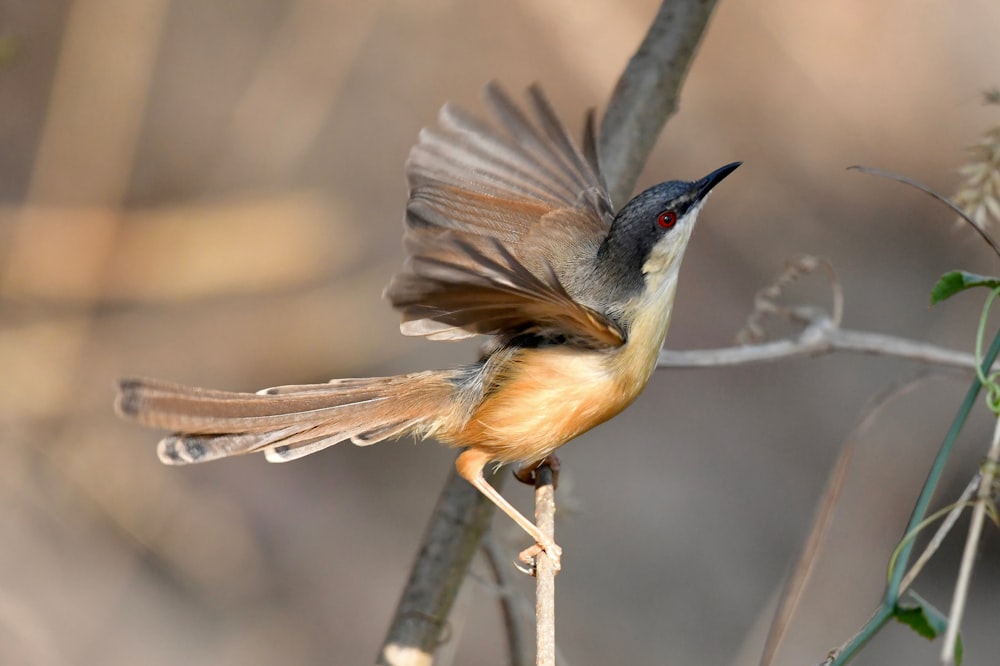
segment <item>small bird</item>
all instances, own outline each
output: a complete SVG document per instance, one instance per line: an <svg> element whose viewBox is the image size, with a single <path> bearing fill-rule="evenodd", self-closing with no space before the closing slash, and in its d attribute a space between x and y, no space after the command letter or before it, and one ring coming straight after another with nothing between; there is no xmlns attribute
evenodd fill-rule
<svg viewBox="0 0 1000 666"><path fill-rule="evenodd" d="M568 441L618 414L640 394L651 376L671 318L680 264L699 212L710 191L741 164L735 161L696 181L668 181L644 190L615 213L599 165L593 110L587 115L581 151L537 85L528 88L528 114L496 84L485 86L485 98L497 122L494 126L450 104L441 109L437 127L422 130L405 166L410 189L405 218L406 265L387 287L385 296L402 315L401 333L441 341L486 335L487 345L478 361L458 367L377 378L336 379L324 384L288 385L244 393L195 388L149 379L121 379L115 407L119 415L147 426L175 431L158 443L160 461L175 466L263 450L268 462L289 462L347 439L360 446L409 435L464 449L455 462L459 473L525 530L537 543L520 555L525 563L544 549L559 569L561 549L487 483L482 471L489 464L517 464L530 471Z"/></svg>

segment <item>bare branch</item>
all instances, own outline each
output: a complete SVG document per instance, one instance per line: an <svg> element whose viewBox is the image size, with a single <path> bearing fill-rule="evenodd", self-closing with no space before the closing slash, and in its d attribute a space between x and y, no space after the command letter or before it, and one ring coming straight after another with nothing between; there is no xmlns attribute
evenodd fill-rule
<svg viewBox="0 0 1000 666"><path fill-rule="evenodd" d="M442 631L480 539L493 513L493 504L453 470L439 499L421 544L420 550L399 603L389 631L376 662L380 666L426 666L430 664ZM490 482L499 488L503 477L494 477Z"/></svg>
<svg viewBox="0 0 1000 666"><path fill-rule="evenodd" d="M536 591L536 666L555 666L555 578L556 572L552 562L544 550L535 559ZM555 517L554 480L553 470L549 464L543 464L535 470L535 514L536 524L545 535L554 541L554 521Z"/></svg>
<svg viewBox="0 0 1000 666"><path fill-rule="evenodd" d="M972 354L947 349L934 345L881 334L839 329L825 313L813 313L810 322L797 338L774 341L755 345L687 351L661 350L657 367L696 368L742 365L805 357L815 357L838 351L899 357L930 365L973 372L977 362ZM799 314L807 312L800 308Z"/></svg>
<svg viewBox="0 0 1000 666"><path fill-rule="evenodd" d="M679 92L717 0L676 0L663 2L645 38L618 81L601 123L599 154L602 168L614 205L619 206L628 200L640 173L667 119L675 113L678 107Z"/></svg>
<svg viewBox="0 0 1000 666"><path fill-rule="evenodd" d="M811 255L802 255L788 261L785 269L773 283L758 290L754 298L754 309L743 328L736 334L736 341L742 345L760 343L764 338L764 320L778 317L791 320L799 324L808 323L810 319L817 318L809 311L804 312L780 303L791 285L822 268L826 274L831 292L832 307L831 324L835 329L841 326L843 316L844 300L842 287L831 262L824 258Z"/></svg>
<svg viewBox="0 0 1000 666"><path fill-rule="evenodd" d="M993 488L1000 466L1000 417L995 424L993 439L983 466L976 500L973 508L970 524L948 620L947 630L944 639L941 658L942 664L949 665L955 663L955 651L958 634L963 616L974 563L978 551L984 519L986 517L988 504L992 502Z"/></svg>
<svg viewBox="0 0 1000 666"><path fill-rule="evenodd" d="M907 572L900 584L900 592L907 590L930 559L937 551L963 511L968 506L970 498L979 486L982 472L977 472L967 485L963 492L953 505L947 516L942 522L920 556Z"/></svg>

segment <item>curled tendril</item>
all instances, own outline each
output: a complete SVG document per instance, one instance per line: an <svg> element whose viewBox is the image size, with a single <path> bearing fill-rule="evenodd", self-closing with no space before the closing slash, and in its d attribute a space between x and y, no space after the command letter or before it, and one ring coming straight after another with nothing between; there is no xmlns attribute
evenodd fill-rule
<svg viewBox="0 0 1000 666"><path fill-rule="evenodd" d="M1000 416L1000 384L997 379L1000 375L1000 371L994 371L987 375L983 373L982 367L983 359L983 337L989 312L993 304L1000 295L1000 286L992 290L984 305L977 332L975 353L977 361L976 368L977 375L986 392L985 398L988 408L995 414Z"/></svg>
<svg viewBox="0 0 1000 666"><path fill-rule="evenodd" d="M975 503L973 500L963 500L943 507L929 516L919 523L909 532L905 535L897 545L890 557L888 565L887 577L887 581L891 583L898 559L906 545L917 537L922 532L931 525L958 507L969 508L973 507Z"/></svg>

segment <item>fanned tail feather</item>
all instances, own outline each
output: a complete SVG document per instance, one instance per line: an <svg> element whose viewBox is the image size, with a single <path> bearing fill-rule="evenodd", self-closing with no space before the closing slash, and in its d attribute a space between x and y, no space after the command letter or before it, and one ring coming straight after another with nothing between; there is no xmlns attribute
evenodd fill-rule
<svg viewBox="0 0 1000 666"><path fill-rule="evenodd" d="M336 380L326 384L282 386L251 393L231 392L196 388L154 380L128 379L120 382L116 408L120 415L145 425L176 431L159 442L158 452L161 461L168 464L187 464L263 450L269 462L282 462L295 459L345 440L362 446L408 434L427 435L439 428L448 411L455 388L451 371L430 371L392 377Z"/></svg>

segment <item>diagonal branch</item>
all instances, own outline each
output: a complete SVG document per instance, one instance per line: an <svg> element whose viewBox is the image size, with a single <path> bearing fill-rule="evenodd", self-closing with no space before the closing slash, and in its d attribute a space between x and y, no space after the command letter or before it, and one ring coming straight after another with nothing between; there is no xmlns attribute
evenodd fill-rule
<svg viewBox="0 0 1000 666"><path fill-rule="evenodd" d="M665 123L677 111L680 90L717 0L690 1L667 1L662 3L647 34L617 83L601 123L599 145L600 162L613 204L617 207L627 201L655 143Z"/></svg>
<svg viewBox="0 0 1000 666"><path fill-rule="evenodd" d="M488 525L494 508L491 502L453 471L445 485L428 525L409 579L402 594L385 640L376 661L377 666L429 666L456 597L480 540ZM502 485L502 479L496 477L490 481L496 486Z"/></svg>

